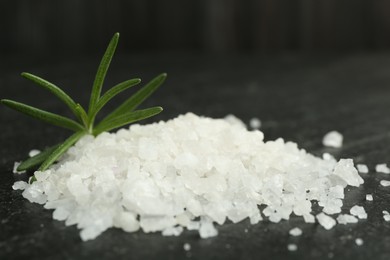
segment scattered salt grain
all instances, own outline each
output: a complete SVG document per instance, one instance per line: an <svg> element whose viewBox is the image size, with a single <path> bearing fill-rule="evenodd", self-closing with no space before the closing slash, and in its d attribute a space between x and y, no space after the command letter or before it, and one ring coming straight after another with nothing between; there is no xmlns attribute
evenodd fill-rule
<svg viewBox="0 0 390 260"><path fill-rule="evenodd" d="M323 153L322 158L325 160L333 160L334 162L335 158L333 155L332 155L328 153Z"/></svg>
<svg viewBox="0 0 390 260"><path fill-rule="evenodd" d="M25 171L18 171L17 169L21 163L19 162L15 162L13 168L13 173L15 174L19 174L27 172Z"/></svg>
<svg viewBox="0 0 390 260"><path fill-rule="evenodd" d="M176 227L169 227L163 230L162 233L163 236L178 236L183 232L183 228L182 226L178 226Z"/></svg>
<svg viewBox="0 0 390 260"><path fill-rule="evenodd" d="M358 172L363 173L368 173L369 171L368 167L366 166L368 165L362 164L358 164L356 165Z"/></svg>
<svg viewBox="0 0 390 260"><path fill-rule="evenodd" d="M373 201L373 197L372 194L366 194L366 200L369 201Z"/></svg>
<svg viewBox="0 0 390 260"><path fill-rule="evenodd" d="M336 219L339 224L343 224L345 225L351 223L357 223L358 221L358 219L354 216L347 214L341 214L336 218L338 219Z"/></svg>
<svg viewBox="0 0 390 260"><path fill-rule="evenodd" d="M27 183L23 181L18 181L14 183L12 187L15 190L23 190L27 188L28 187L28 183Z"/></svg>
<svg viewBox="0 0 390 260"><path fill-rule="evenodd" d="M361 246L363 245L364 241L360 238L356 238L355 241L356 245Z"/></svg>
<svg viewBox="0 0 390 260"><path fill-rule="evenodd" d="M211 221L201 221L201 225L199 230L199 234L201 238L206 238L213 237L218 235L218 233L217 229L216 229Z"/></svg>
<svg viewBox="0 0 390 260"><path fill-rule="evenodd" d="M380 185L385 186L383 187L387 187L390 186L390 181L385 180L381 180L380 183Z"/></svg>
<svg viewBox="0 0 390 260"><path fill-rule="evenodd" d="M388 211L384 210L383 212L382 210L384 220L387 222L389 222L390 220L390 213Z"/></svg>
<svg viewBox="0 0 390 260"><path fill-rule="evenodd" d="M300 236L302 234L302 230L300 228L296 227L292 229L289 231L289 233L290 235L295 236Z"/></svg>
<svg viewBox="0 0 390 260"><path fill-rule="evenodd" d="M288 250L291 251L296 251L298 248L296 244L288 244L287 247Z"/></svg>
<svg viewBox="0 0 390 260"><path fill-rule="evenodd" d="M251 118L249 124L252 129L259 129L261 126L261 122L258 118L254 117L255 118Z"/></svg>
<svg viewBox="0 0 390 260"><path fill-rule="evenodd" d="M191 245L189 243L185 243L183 246L183 248L186 252L187 251L191 250Z"/></svg>
<svg viewBox="0 0 390 260"><path fill-rule="evenodd" d="M57 164L42 172L35 172L37 180L31 184L15 184L15 189L26 185L22 195L30 201L42 204L48 209L53 209L53 218L62 221L67 225L77 225L81 230L80 236L84 240L93 239L109 228L116 227L129 232L134 232L140 229L145 232L161 232L165 235L179 235L184 229L197 230L202 239L218 235L216 224L221 225L228 220L235 223L249 218L251 224L257 223L263 219L258 206L264 205L263 214L272 222L288 220L292 214L303 217L305 222L314 224L315 218L312 214L312 202L316 200L326 214L340 213L345 189L348 185L358 186L364 182L355 168L351 159L332 160L324 160L308 153L293 142L286 142L282 139L264 142L262 131L248 131L242 121L230 115L225 119L213 119L188 113L171 120L142 126L134 123L129 129L122 129L115 133L103 133L96 137L85 136L66 152ZM321 225L329 230L337 221L321 212L317 217Z"/></svg>
<svg viewBox="0 0 390 260"><path fill-rule="evenodd" d="M386 166L388 165L384 163L382 164L377 164L375 167L376 172L380 173L389 174L390 174L390 168Z"/></svg>
<svg viewBox="0 0 390 260"><path fill-rule="evenodd" d="M364 208L364 207L356 205L354 206L350 209L350 213L355 216L356 216L360 219L367 219L367 214Z"/></svg>
<svg viewBox="0 0 390 260"><path fill-rule="evenodd" d="M343 140L343 135L336 131L330 131L332 132L328 132L323 138L323 145L329 147L339 148L342 146Z"/></svg>
<svg viewBox="0 0 390 260"><path fill-rule="evenodd" d="M34 149L29 152L29 157L33 157L39 154L40 152L41 154L41 151L36 149Z"/></svg>
<svg viewBox="0 0 390 260"><path fill-rule="evenodd" d="M335 225L336 225L336 221L331 217L323 213L319 213L316 217L320 225L322 225L325 229L329 230L330 229Z"/></svg>

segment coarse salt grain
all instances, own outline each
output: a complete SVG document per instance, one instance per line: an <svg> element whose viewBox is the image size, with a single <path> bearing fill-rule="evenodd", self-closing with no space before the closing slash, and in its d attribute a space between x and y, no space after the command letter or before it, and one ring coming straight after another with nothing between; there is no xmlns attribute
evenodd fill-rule
<svg viewBox="0 0 390 260"><path fill-rule="evenodd" d="M36 149L34 149L29 152L29 157L33 157L39 154L40 152L41 154L41 151Z"/></svg>
<svg viewBox="0 0 390 260"><path fill-rule="evenodd" d="M382 164L377 164L375 167L376 172L380 173L389 174L390 174L390 168L386 166L388 165L384 163Z"/></svg>
<svg viewBox="0 0 390 260"><path fill-rule="evenodd" d="M390 213L388 211L384 210L383 212L382 210L384 220L387 222L389 222L390 220Z"/></svg>
<svg viewBox="0 0 390 260"><path fill-rule="evenodd" d="M385 187L386 187L390 186L390 181L386 180L382 180L380 181L380 185L381 185Z"/></svg>
<svg viewBox="0 0 390 260"><path fill-rule="evenodd" d="M185 243L183 246L183 248L186 252L187 251L191 250L191 245L189 243Z"/></svg>
<svg viewBox="0 0 390 260"><path fill-rule="evenodd" d="M369 201L373 201L373 197L372 194L366 194L366 200Z"/></svg>
<svg viewBox="0 0 390 260"><path fill-rule="evenodd" d="M19 162L15 162L13 168L13 173L16 174L21 174L27 172L25 171L18 171L17 169L21 163Z"/></svg>
<svg viewBox="0 0 390 260"><path fill-rule="evenodd" d="M296 244L288 244L287 247L288 250L291 251L296 251L298 248Z"/></svg>
<svg viewBox="0 0 390 260"><path fill-rule="evenodd" d="M341 214L336 218L338 219L336 219L339 224L343 224L356 223L358 222L358 219L354 216L347 214Z"/></svg>
<svg viewBox="0 0 390 260"><path fill-rule="evenodd" d="M324 228L328 230L332 228L333 228L334 225L336 225L336 221L331 217L323 213L319 213L316 217L320 225L324 227Z"/></svg>
<svg viewBox="0 0 390 260"><path fill-rule="evenodd" d="M300 228L296 227L292 229L289 231L290 236L291 235L294 236L298 236L302 235L302 230Z"/></svg>
<svg viewBox="0 0 390 260"><path fill-rule="evenodd" d="M12 187L15 190L23 190L27 188L28 187L28 183L27 183L23 181L18 181L14 183Z"/></svg>
<svg viewBox="0 0 390 260"><path fill-rule="evenodd" d="M232 116L222 119L213 119L188 113L171 120L142 126L134 123L129 129L122 129L115 133L103 133L96 137L86 135L70 148L57 164L42 172L35 172L37 181L24 187L23 196L32 202L43 204L45 208L54 210L52 218L64 221L66 225L76 225L82 230L80 235L83 240L93 239L110 227L116 227L131 232L141 229L145 232L161 232L165 235L179 235L184 229L197 230L202 239L218 235L216 224L222 225L227 219L235 223L249 218L252 225L262 220L258 206L265 205L263 213L272 223L290 219L291 214L302 216L305 222L312 223L316 220L311 212L312 201L318 201L325 213L332 214L341 211L344 190L348 185L357 186L363 183L351 159L323 160L308 153L292 142L286 142L282 139L264 142L262 131L248 131L242 121ZM336 223L334 219L322 213L316 216L320 224L329 229Z"/></svg>
<svg viewBox="0 0 390 260"><path fill-rule="evenodd" d="M339 148L342 146L343 140L343 135L336 131L329 131L323 138L323 145L329 147Z"/></svg>
<svg viewBox="0 0 390 260"><path fill-rule="evenodd" d="M254 117L255 118L251 118L249 124L252 129L259 129L261 126L261 122L258 118Z"/></svg>
<svg viewBox="0 0 390 260"><path fill-rule="evenodd" d="M356 165L358 172L363 173L368 173L369 171L368 167L366 166L368 165L362 164L358 164Z"/></svg>
<svg viewBox="0 0 390 260"><path fill-rule="evenodd" d="M364 208L364 207L356 205L354 206L350 209L350 213L355 216L356 216L360 219L367 219L367 214Z"/></svg>
<svg viewBox="0 0 390 260"><path fill-rule="evenodd" d="M356 245L360 246L363 245L364 242L363 239L359 238L356 238L355 241Z"/></svg>

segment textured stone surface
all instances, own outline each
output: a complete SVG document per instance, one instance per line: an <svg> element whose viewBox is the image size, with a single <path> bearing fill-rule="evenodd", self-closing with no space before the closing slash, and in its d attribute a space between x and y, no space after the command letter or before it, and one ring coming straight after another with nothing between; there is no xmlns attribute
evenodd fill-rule
<svg viewBox="0 0 390 260"><path fill-rule="evenodd" d="M61 222L51 219L51 212L36 204L31 204L20 195L20 191L13 191L11 187L15 180L26 178L12 174L13 162L24 158L32 148L40 149L58 142L68 135L67 131L46 125L18 114L4 107L0 107L0 123L2 131L0 138L0 259L97 259L182 259L189 256L193 259L330 259L368 259L390 259L390 222L384 221L382 211L390 209L390 188L378 185L381 179L390 180L389 175L374 172L375 164L390 162L390 53L371 55L331 56L304 57L291 55L274 57L213 57L168 55L148 56L136 56L119 55L115 58L106 82L111 85L132 77L141 77L145 82L159 72L167 72L169 78L156 95L147 101L147 105L161 105L166 110L155 119L167 119L188 111L213 117L222 117L231 112L248 123L253 116L261 120L266 139L274 139L280 137L297 142L300 146L317 155L328 152L339 158L353 158L355 162L367 164L371 173L361 174L365 182L361 187L351 189L345 200L344 215L357 202L365 208L368 218L355 224L338 225L328 232L317 224L305 224L301 219L295 218L275 224L265 221L253 226L247 221L217 227L220 236L202 241L196 232L186 231L179 237L163 237L159 234L127 233L119 230L111 229L95 240L82 243L75 227L67 227ZM98 60L82 59L58 63L42 58L37 65L30 65L34 62L27 57L19 61L1 61L0 93L2 98L16 99L59 113L70 115L65 107L48 93L18 76L21 71L28 71L42 76L61 86L81 103L86 104ZM332 130L340 131L344 137L343 147L339 149L323 147L321 143L323 135ZM294 227L302 228L303 235L296 238L289 236L288 231ZM299 246L297 251L288 251L287 246L290 242ZM373 194L375 200L371 202L365 200L366 193ZM355 238L363 238L364 244L359 247L355 243ZM191 250L185 251L182 246L186 243L191 244ZM125 97L121 96L111 103L112 107Z"/></svg>

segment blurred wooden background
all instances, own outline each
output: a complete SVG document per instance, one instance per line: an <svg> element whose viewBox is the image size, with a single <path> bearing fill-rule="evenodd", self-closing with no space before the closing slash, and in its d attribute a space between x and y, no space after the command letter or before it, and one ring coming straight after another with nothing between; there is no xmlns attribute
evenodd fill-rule
<svg viewBox="0 0 390 260"><path fill-rule="evenodd" d="M390 0L160 0L16 0L8 1L2 0L0 4L0 27L1 33L0 54L62 51L72 53L92 52L103 48L114 32L119 31L122 37L120 48L134 52L139 51L196 51L213 53L218 52L259 52L263 53L289 51L352 51L381 50L390 48Z"/></svg>

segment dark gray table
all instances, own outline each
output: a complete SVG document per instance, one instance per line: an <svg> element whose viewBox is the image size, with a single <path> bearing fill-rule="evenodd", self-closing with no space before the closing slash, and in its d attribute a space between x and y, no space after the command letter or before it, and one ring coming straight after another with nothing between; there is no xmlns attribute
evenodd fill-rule
<svg viewBox="0 0 390 260"><path fill-rule="evenodd" d="M153 120L165 120L189 111L202 115L221 117L232 113L248 122L251 117L259 117L263 123L262 129L268 140L280 137L297 142L300 146L317 155L329 151L337 157L354 158L355 162L367 163L372 171L376 163L390 162L390 53L376 53L374 54L332 55L230 56L205 56L192 54L136 55L119 54L114 60L107 79L109 85L134 77L140 77L146 81L160 72L167 72L169 77L165 85L145 105L162 105L165 111ZM364 175L365 184L358 188L350 188L345 203L346 209L358 202L366 207L368 219L352 225L339 225L328 232L317 224L306 224L298 217L276 224L265 221L253 226L246 221L234 225L229 223L218 227L219 237L201 240L195 232L186 231L179 237L163 237L159 234L128 233L115 229L109 230L95 240L87 242L80 241L76 227L65 227L63 223L52 220L50 211L37 204L32 204L22 198L19 191L13 191L11 187L14 181L25 177L12 174L13 162L24 158L31 148L41 148L58 142L68 135L66 131L46 125L0 106L0 125L2 131L0 137L0 259L200 259L390 259L390 222L383 221L382 210L390 210L390 188L379 187L379 179L390 179L390 176L375 173ZM65 107L48 93L18 76L21 71L28 71L39 75L60 85L76 99L86 105L98 60L87 58L63 58L56 62L50 58L24 57L15 59L2 59L0 65L0 97L23 101L59 113L70 115ZM340 149L326 149L321 145L322 135L331 130L337 130L344 134L346 144ZM303 229L302 237L292 238L287 232L296 225ZM287 246L289 242L298 244L298 252L288 252ZM365 193L373 193L374 202L365 202ZM365 244L359 247L354 243L357 237L363 238ZM182 246L186 242L191 244L192 249L187 253ZM123 99L121 95L111 107Z"/></svg>

